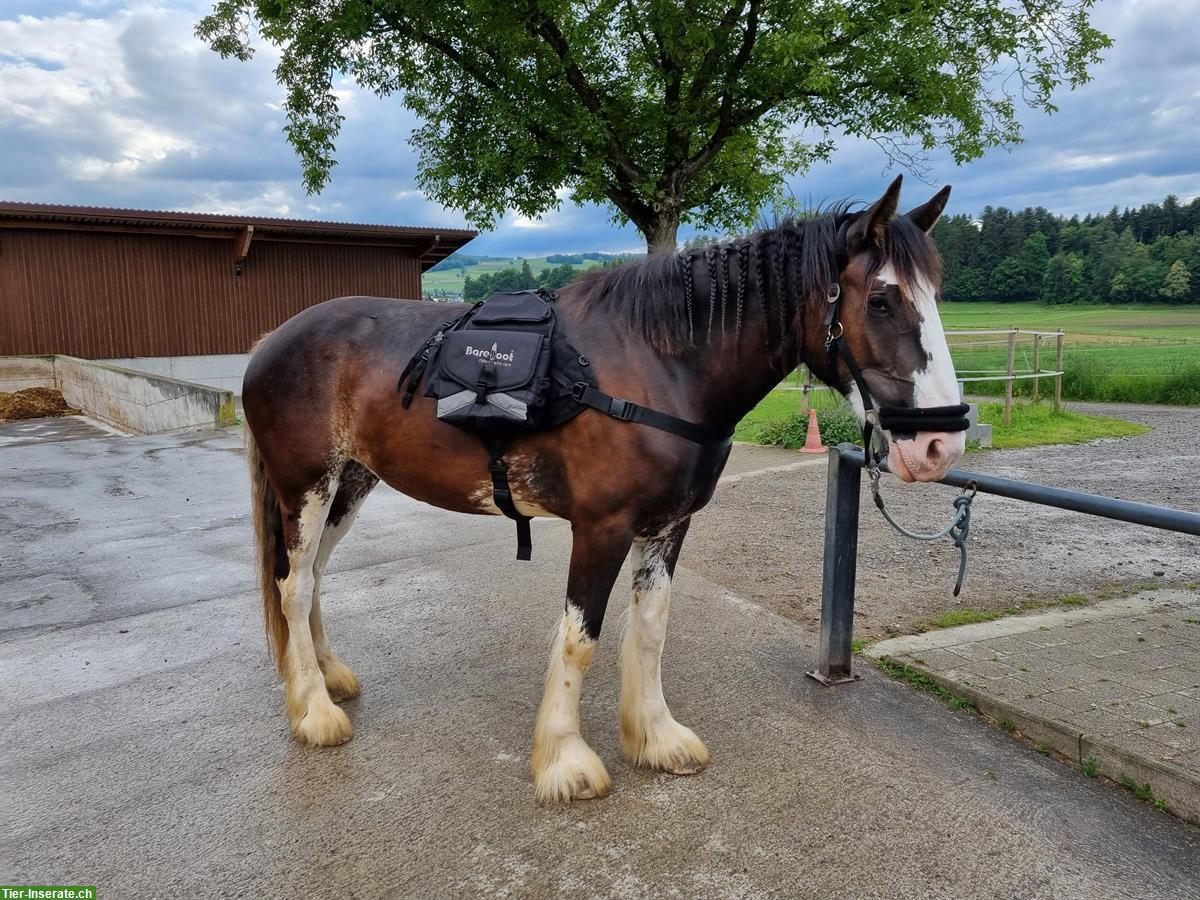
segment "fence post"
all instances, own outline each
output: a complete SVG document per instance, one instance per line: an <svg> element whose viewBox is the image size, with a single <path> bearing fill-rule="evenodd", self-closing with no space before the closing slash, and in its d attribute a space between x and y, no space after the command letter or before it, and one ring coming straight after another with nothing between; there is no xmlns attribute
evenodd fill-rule
<svg viewBox="0 0 1200 900"><path fill-rule="evenodd" d="M806 364L804 367L803 393L804 407L805 414L811 406L811 393L813 389L812 382L812 372Z"/></svg>
<svg viewBox="0 0 1200 900"><path fill-rule="evenodd" d="M1036 376L1040 375L1040 347L1043 335L1039 333L1034 335L1033 358L1033 373L1035 377L1032 380L1032 400L1037 401L1039 397L1040 378Z"/></svg>
<svg viewBox="0 0 1200 900"><path fill-rule="evenodd" d="M1063 365L1064 333L1059 332L1056 339L1056 356L1055 371L1059 373L1055 378L1055 393L1054 408L1056 412L1061 410L1062 380Z"/></svg>
<svg viewBox="0 0 1200 900"><path fill-rule="evenodd" d="M1011 418L1013 395L1013 381L1014 365L1015 343L1018 329L1014 328L1009 331L1008 339L1006 373L1004 408L1003 417L1003 423L1006 427L1011 424Z"/></svg>
<svg viewBox="0 0 1200 900"><path fill-rule="evenodd" d="M855 590L861 473L859 467L843 458L843 451L858 449L848 445L841 445L830 449L828 461L820 639L817 669L806 674L827 686L855 680L851 670L854 594Z"/></svg>

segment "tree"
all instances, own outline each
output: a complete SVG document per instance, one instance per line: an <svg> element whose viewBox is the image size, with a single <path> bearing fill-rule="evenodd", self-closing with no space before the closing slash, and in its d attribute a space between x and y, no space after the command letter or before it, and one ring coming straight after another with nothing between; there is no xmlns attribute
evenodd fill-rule
<svg viewBox="0 0 1200 900"><path fill-rule="evenodd" d="M991 287L995 295L994 299L1005 301L1015 301L1024 299L1023 294L1026 280L1024 270L1017 258L1013 257L1005 257L991 272Z"/></svg>
<svg viewBox="0 0 1200 900"><path fill-rule="evenodd" d="M520 290L531 290L537 285L536 281L529 263L527 259L523 259L520 275Z"/></svg>
<svg viewBox="0 0 1200 900"><path fill-rule="evenodd" d="M1191 274L1182 260L1177 260L1171 266L1159 291L1161 295L1173 301L1180 302L1186 298L1190 290Z"/></svg>
<svg viewBox="0 0 1200 900"><path fill-rule="evenodd" d="M581 271L569 263L562 264L545 268L538 274L538 286L551 290L556 290L573 280Z"/></svg>
<svg viewBox="0 0 1200 900"><path fill-rule="evenodd" d="M1083 298L1084 281L1083 276L1083 260L1072 253L1060 253L1051 258L1046 269L1042 297L1043 301L1050 304L1066 304L1080 302Z"/></svg>
<svg viewBox="0 0 1200 900"><path fill-rule="evenodd" d="M432 200L463 211L472 223L485 228L510 209L532 218L559 206L564 187L574 202L608 202L617 221L633 221L652 250L673 248L680 223L726 231L751 223L764 203L777 196L785 177L831 155L835 131L876 140L901 164L920 168L923 151L945 145L959 163L1020 139L1019 99L1038 110L1053 111L1052 94L1060 85L1079 86L1111 40L1090 25L1091 0L949 0L798 3L792 0L615 0L576 4L558 0L218 0L196 30L221 55L249 58L253 30L280 49L276 76L285 87L286 135L300 157L307 188L318 192L329 179L342 117L333 81L343 75L381 96L396 95L425 122L411 138L419 153L417 182Z"/></svg>
<svg viewBox="0 0 1200 900"><path fill-rule="evenodd" d="M1016 257L1019 265L1023 281L1021 288L1021 300L1036 300L1041 294L1046 269L1050 259L1047 236L1041 232L1035 232L1025 239Z"/></svg>

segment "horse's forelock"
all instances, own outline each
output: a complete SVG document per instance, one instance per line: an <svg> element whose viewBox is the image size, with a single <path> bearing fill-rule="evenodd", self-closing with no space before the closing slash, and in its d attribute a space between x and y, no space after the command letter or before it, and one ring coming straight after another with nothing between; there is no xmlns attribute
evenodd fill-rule
<svg viewBox="0 0 1200 900"><path fill-rule="evenodd" d="M917 293L915 289L922 280L935 289L940 285L942 273L942 259L933 243L925 232L905 217L901 216L891 220L886 227L883 251L874 256L868 275L869 279L889 264L906 289L901 295L910 301Z"/></svg>

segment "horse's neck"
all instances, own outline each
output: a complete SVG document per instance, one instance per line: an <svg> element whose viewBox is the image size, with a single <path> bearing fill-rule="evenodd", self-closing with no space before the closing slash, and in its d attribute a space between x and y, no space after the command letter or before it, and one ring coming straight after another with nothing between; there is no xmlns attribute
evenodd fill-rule
<svg viewBox="0 0 1200 900"><path fill-rule="evenodd" d="M785 336L781 337L778 322L767 323L756 289L747 293L747 314L739 333L734 322L727 322L724 330L715 329L688 357L688 391L697 401L705 423L714 427L731 429L765 397L800 361L801 349L794 322L790 322ZM804 316L807 311L801 307L799 315Z"/></svg>

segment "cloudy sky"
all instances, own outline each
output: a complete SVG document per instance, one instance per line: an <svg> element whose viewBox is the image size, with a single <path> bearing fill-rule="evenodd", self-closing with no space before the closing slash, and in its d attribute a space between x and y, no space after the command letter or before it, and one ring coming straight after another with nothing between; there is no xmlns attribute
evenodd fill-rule
<svg viewBox="0 0 1200 900"><path fill-rule="evenodd" d="M344 125L333 182L319 197L305 196L296 159L282 136L281 93L272 76L273 54L263 45L252 64L222 60L192 36L194 25L208 7L207 3L0 0L0 199L420 225L463 225L462 216L429 202L414 188L415 157L405 143L415 121L396 99L383 101L343 85ZM1091 84L1056 98L1061 111L1051 117L1024 111L1026 143L962 167L935 153L927 179L935 186L954 184L951 212L976 212L985 205L1042 205L1062 213L1083 213L1158 200L1170 192L1187 199L1200 194L1200 0L1100 0L1095 23L1116 41ZM567 205L536 223L510 215L493 231L472 242L472 253L533 256L568 250L625 250L641 246L636 231L612 227L605 209ZM890 175L883 152L869 142L843 140L832 163L815 168L789 186L795 197L810 202L876 196ZM915 203L934 190L910 179L905 199Z"/></svg>

